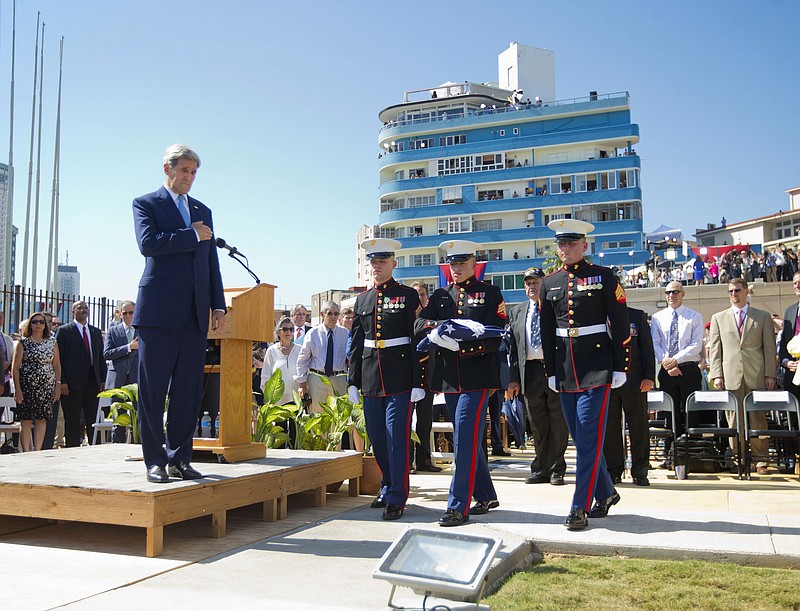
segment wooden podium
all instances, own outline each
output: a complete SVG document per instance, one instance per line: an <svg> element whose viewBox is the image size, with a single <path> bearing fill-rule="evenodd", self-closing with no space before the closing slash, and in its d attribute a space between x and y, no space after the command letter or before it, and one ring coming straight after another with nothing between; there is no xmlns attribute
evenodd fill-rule
<svg viewBox="0 0 800 611"><path fill-rule="evenodd" d="M253 342L263 342L272 340L274 322L273 317L274 285L260 284L250 288L225 289L227 311L224 328L213 331L209 330L208 338L220 341L220 365L206 365L206 373L219 373L220 379L219 414L220 424L217 438L194 438L193 450L214 452L224 463L266 457L266 446L262 443L251 442L252 402L252 354Z"/></svg>

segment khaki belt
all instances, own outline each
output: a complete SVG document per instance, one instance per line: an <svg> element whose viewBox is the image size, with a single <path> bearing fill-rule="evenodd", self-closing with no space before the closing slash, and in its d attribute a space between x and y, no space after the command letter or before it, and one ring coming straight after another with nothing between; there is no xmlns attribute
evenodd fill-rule
<svg viewBox="0 0 800 611"><path fill-rule="evenodd" d="M364 347L369 348L377 348L379 349L399 346L404 345L408 345L412 342L410 337L398 337L400 338L395 338L383 340L376 340L364 339Z"/></svg>
<svg viewBox="0 0 800 611"><path fill-rule="evenodd" d="M601 333L608 333L607 325L603 324L597 324L583 327L561 328L556 328L556 335L560 337L577 337Z"/></svg>

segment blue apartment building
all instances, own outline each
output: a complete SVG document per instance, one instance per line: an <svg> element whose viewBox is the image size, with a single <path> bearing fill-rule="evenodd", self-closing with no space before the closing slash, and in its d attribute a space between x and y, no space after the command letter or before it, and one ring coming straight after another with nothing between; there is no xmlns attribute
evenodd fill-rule
<svg viewBox="0 0 800 611"><path fill-rule="evenodd" d="M552 52L514 43L498 57L499 83L451 83L404 93L403 102L383 109L378 116L383 124L379 132L379 234L402 241L395 277L407 284L419 280L436 289L442 255L437 246L447 239L469 239L485 246L478 257L487 261L484 279L502 288L507 303L525 300L522 277L525 268L541 265L555 254L553 235L546 224L555 218L578 218L595 224L587 252L595 263L628 269L644 264L650 256L644 245L640 177L641 161L634 148L639 139L639 126L631 122L629 93L590 93L587 97L556 100Z"/></svg>

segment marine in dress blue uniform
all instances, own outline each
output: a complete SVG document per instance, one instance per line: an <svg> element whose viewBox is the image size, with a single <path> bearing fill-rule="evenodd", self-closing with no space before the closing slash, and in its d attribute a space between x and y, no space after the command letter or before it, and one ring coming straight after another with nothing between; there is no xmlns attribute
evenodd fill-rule
<svg viewBox="0 0 800 611"><path fill-rule="evenodd" d="M350 339L349 360L349 397L355 403L359 402L358 389L362 392L366 426L375 456L382 473L381 490L371 506L375 508L383 508L383 519L393 520L401 517L407 500L409 487L408 470L412 402L424 398L420 357L415 351L412 341L416 316L420 309L419 295L413 288L400 284L392 278L392 270L398 265L393 252L402 245L399 241L390 239L372 239L361 242L372 269L374 286L357 297Z"/></svg>
<svg viewBox="0 0 800 611"><path fill-rule="evenodd" d="M432 391L445 393L445 399L450 418L454 425L455 470L449 492L447 510L438 522L442 526L454 526L468 522L469 514L482 514L499 505L489 472L487 459L480 446L485 433L488 398L500 387L498 357L501 338L465 340L454 346L456 340L450 340L450 345L438 334L439 326L448 319L465 319L486 325L505 326L506 318L505 305L500 288L475 279L475 253L482 245L470 241L456 240L442 243L439 248L446 252L446 260L450 264L454 283L433 293L427 306L421 312L416 324L418 334L426 333L436 347L428 357L426 378ZM473 496L476 502L471 508L469 504Z"/></svg>
<svg viewBox="0 0 800 611"><path fill-rule="evenodd" d="M541 337L549 387L558 392L565 418L577 452L576 487L565 526L571 530L583 529L588 525L587 512L589 517L605 517L610 506L617 503L620 498L607 471L603 453L604 439L610 390L624 384L629 364L629 324L625 295L612 271L608 268L590 264L583 256L587 246L585 235L594 229L591 224L573 219L562 219L549 222L548 227L556 232L557 250L563 266L543 280L542 292ZM589 512L593 497L597 501Z"/></svg>

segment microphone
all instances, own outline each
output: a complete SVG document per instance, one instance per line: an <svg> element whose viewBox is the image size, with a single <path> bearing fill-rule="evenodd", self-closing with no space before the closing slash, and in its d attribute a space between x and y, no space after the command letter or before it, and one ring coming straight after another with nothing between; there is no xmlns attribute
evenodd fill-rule
<svg viewBox="0 0 800 611"><path fill-rule="evenodd" d="M217 238L215 242L216 246L221 249L225 249L229 251L230 255L240 254L236 247L231 246L227 244L225 240L221 238Z"/></svg>

